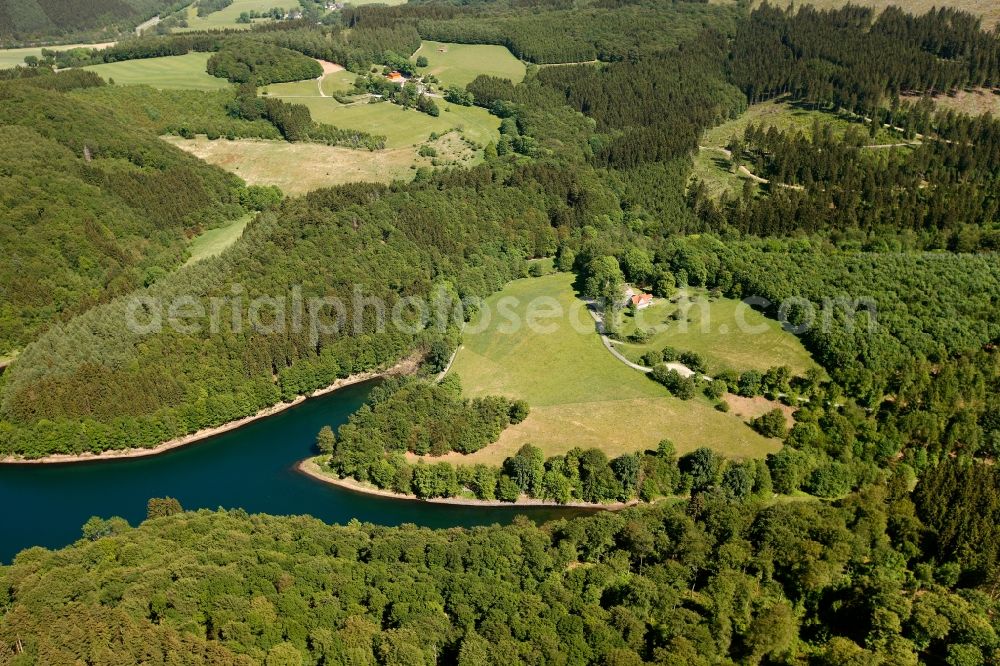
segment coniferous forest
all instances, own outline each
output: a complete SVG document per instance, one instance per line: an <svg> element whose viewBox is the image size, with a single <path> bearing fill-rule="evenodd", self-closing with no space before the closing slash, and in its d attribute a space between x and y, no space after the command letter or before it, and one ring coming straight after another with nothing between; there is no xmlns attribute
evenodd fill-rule
<svg viewBox="0 0 1000 666"><path fill-rule="evenodd" d="M421 376L385 379L343 426L318 433L318 451L329 475L424 499L470 495L486 501L636 505L547 523L436 530L248 514L243 510L185 512L176 499L151 499L145 523L97 516L83 526L80 541L60 551L30 548L0 570L0 663L465 664L938 664L972 666L1000 663L1000 471L1000 118L946 110L934 97L1000 87L1000 33L959 9L792 8L678 0L421 0L337 9L322 19L264 23L251 28L142 37L0 73L0 355L21 352L0 377L0 455L16 460L147 447L249 416L351 376L421 358ZM462 341L463 319L447 308L389 330L350 298L356 284L387 304L482 299L529 273L536 258L550 258L594 297L626 280L662 295L679 285L742 299L794 330L819 367L798 377L785 367L685 378L662 363L680 360L703 373L704 359L668 348L645 354L651 376L681 401L726 393L785 402L792 419L775 409L751 421L757 432L783 440L779 450L759 459L721 456L706 446L679 456L672 442L619 455L581 446L551 457L529 443L499 464L455 465L456 457L482 451L533 413L533 405L504 396L463 397L460 376L435 380ZM318 57L362 75L404 61L423 40L505 46L528 65L523 82L481 74L449 98L489 110L502 132L474 166L419 170L409 182L349 184L281 200L160 141L162 134L312 142L376 151L387 145L384 136L316 123L305 105L257 95L256 85L318 77ZM254 330L226 316L219 326L125 330L136 297L162 303L185 295L234 307L287 291L294 284L303 300L341 298L346 310L321 312L325 326ZM708 130L778 97L815 114L808 129L748 123L725 144L731 164L757 175L737 193L716 194L691 171ZM209 93L111 85L77 66L192 53L208 53L208 71L234 85ZM104 9L43 25L25 13L30 3L0 3L0 33L22 39L104 29ZM252 214L242 238L219 256L180 270L192 235ZM160 9L131 0L106 12L129 21ZM850 116L847 132L831 120Z"/></svg>

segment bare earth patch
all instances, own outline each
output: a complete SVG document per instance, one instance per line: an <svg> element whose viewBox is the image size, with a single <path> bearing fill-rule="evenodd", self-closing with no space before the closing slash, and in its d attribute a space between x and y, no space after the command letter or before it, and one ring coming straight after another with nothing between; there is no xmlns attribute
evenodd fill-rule
<svg viewBox="0 0 1000 666"><path fill-rule="evenodd" d="M781 410L785 416L786 423L790 428L794 423L793 414L795 410L791 406L785 405L777 401L773 401L761 396L750 398L743 397L733 394L726 394L724 399L729 405L731 414L745 421L749 421L762 415L776 408Z"/></svg>
<svg viewBox="0 0 1000 666"><path fill-rule="evenodd" d="M317 62L323 67L323 76L330 74L346 70L343 66L325 60L317 59Z"/></svg>

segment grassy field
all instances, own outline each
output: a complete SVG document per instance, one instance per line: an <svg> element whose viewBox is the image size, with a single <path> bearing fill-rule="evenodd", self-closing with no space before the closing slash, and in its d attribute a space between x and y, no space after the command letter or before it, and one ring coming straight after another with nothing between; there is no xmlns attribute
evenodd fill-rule
<svg viewBox="0 0 1000 666"><path fill-rule="evenodd" d="M185 265L189 265L210 257L217 256L239 239L248 223L253 219L253 215L247 215L224 226L208 230L192 239L188 247L190 256Z"/></svg>
<svg viewBox="0 0 1000 666"><path fill-rule="evenodd" d="M277 97L310 97L321 98L319 86L314 78L309 80L268 85L261 88L259 93ZM353 84L358 75L344 70L343 71L327 74L322 81L323 92L327 97L331 96L336 92L345 92L353 88Z"/></svg>
<svg viewBox="0 0 1000 666"><path fill-rule="evenodd" d="M680 292L686 297L679 304L667 299L658 299L648 308L637 312L635 316L623 315L621 330L623 337L632 333L638 328L655 332L646 344L619 343L618 347L625 356L636 362L648 351L670 346L682 351L695 351L707 360L710 375L725 370L767 369L774 366L787 365L797 374L803 373L815 364L798 338L782 329L779 323L766 317L739 301L725 298L710 300L703 289L691 289ZM670 316L679 309L686 317L677 321L671 320Z"/></svg>
<svg viewBox="0 0 1000 666"><path fill-rule="evenodd" d="M400 148L374 152L306 143L290 143L282 141L228 140L223 139L211 141L204 137L188 140L177 137L163 137L168 141L208 162L237 174L248 183L260 185L277 185L288 195L297 195L319 188L360 181L389 182L395 179L410 180L414 175L409 165L422 163L413 148Z"/></svg>
<svg viewBox="0 0 1000 666"><path fill-rule="evenodd" d="M935 104L940 107L975 116L980 116L985 113L1000 117L1000 94L984 89L976 89L969 91L959 91L953 95L940 95L934 98ZM907 96L903 99L913 102L919 101L919 97Z"/></svg>
<svg viewBox="0 0 1000 666"><path fill-rule="evenodd" d="M290 9L298 8L299 4L293 0L235 0L231 5L221 10L199 18L194 4L188 8L188 27L175 30L177 32L218 29L224 28L233 29L250 29L250 24L240 24L236 22L241 13L253 11L266 12L275 7ZM270 21L270 19L255 19L252 23L257 23Z"/></svg>
<svg viewBox="0 0 1000 666"><path fill-rule="evenodd" d="M86 48L90 49L99 48L103 48L112 45L111 41L106 43L92 44L76 44L44 47L40 47L9 49L0 49L0 69L11 68L20 65L24 65L24 58L31 55L41 58L41 53L44 48L55 51L64 51L79 48Z"/></svg>
<svg viewBox="0 0 1000 666"><path fill-rule="evenodd" d="M112 78L117 85L134 85L143 84L162 89L214 90L224 88L230 85L227 80L209 75L206 71L206 63L210 53L190 53L185 55L133 60L85 67L97 73L107 80Z"/></svg>
<svg viewBox="0 0 1000 666"><path fill-rule="evenodd" d="M710 196L717 199L721 197L723 193L727 193L732 197L737 197L741 195L745 182L749 182L756 192L758 188L756 182L738 172L733 172L729 158L723 153L711 149L702 150L695 154L693 161L692 177L697 178L704 182Z"/></svg>
<svg viewBox="0 0 1000 666"><path fill-rule="evenodd" d="M455 462L470 463L482 462L499 463L528 441L540 447L548 456L564 452L575 446L603 448L609 456L654 447L662 438L671 438L682 453L707 445L731 457L761 456L780 447L779 441L765 439L750 429L738 416L719 412L704 398L685 401L670 397L662 387L613 358L603 346L590 317L572 288L573 275L563 273L516 281L488 300L484 312L492 313L487 321L482 314L469 325L451 371L459 376L467 396L500 394L529 401L532 412L525 421L506 430L499 442L469 456L449 454ZM528 315L555 311L559 307L563 316L536 319L532 326ZM522 325L509 327L507 312L515 314Z"/></svg>
<svg viewBox="0 0 1000 666"><path fill-rule="evenodd" d="M842 134L852 127L867 131L867 127L844 115L814 110L779 99L753 105L740 117L717 126L707 131L701 141L701 145L708 147L724 147L733 136L742 136L747 126L752 124L773 127L783 131L801 131L811 136L814 120L818 120L823 125L832 125L835 131ZM870 142L874 144L890 143L900 140L887 130L881 130Z"/></svg>
<svg viewBox="0 0 1000 666"><path fill-rule="evenodd" d="M426 141L432 132L441 133L453 128L459 128L468 139L484 144L499 139L499 119L480 107L467 107L452 105L440 100L441 115L435 117L390 103L342 105L332 99L315 97L294 100L309 107L315 121L330 124L338 127L356 129L387 136L387 147L391 149L415 145Z"/></svg>
<svg viewBox="0 0 1000 666"><path fill-rule="evenodd" d="M916 15L923 14L935 7L954 7L983 17L983 26L988 29L1000 23L1000 4L995 0L906 0L902 2L898 0L849 0L852 4L871 7L880 12L886 8L893 5L903 7L906 11ZM841 7L848 4L848 0L809 0L805 2L794 2L796 6L810 4L820 9L827 9ZM792 3L779 0L770 0L770 4L780 6ZM763 0L754 0L754 7L762 4Z"/></svg>
<svg viewBox="0 0 1000 666"><path fill-rule="evenodd" d="M504 46L486 45L472 45L424 41L410 59L415 61L417 56L425 56L429 63L428 67L420 70L421 74L433 74L445 85L465 86L480 74L485 74L510 79L515 83L522 81L526 70L524 63L519 60Z"/></svg>

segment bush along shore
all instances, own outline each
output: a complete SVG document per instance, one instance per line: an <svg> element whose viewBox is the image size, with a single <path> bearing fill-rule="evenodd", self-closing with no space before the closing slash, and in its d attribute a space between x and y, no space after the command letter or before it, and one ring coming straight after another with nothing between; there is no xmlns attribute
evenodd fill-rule
<svg viewBox="0 0 1000 666"><path fill-rule="evenodd" d="M373 390L367 403L336 432L327 425L319 432L316 445L322 455L304 462L298 469L312 477L355 490L385 496L475 505L496 505L505 503L544 504L614 508L694 492L719 485L733 497L773 496L774 488L768 463L763 460L727 461L705 446L679 458L671 441L663 440L655 451L628 453L610 460L602 450L573 448L565 454L545 458L542 450L528 443L500 466L484 464L454 465L446 461L431 462L424 458L452 453L470 454L497 441L504 429L527 418L529 405L497 396L463 399L458 378L452 374L439 383L408 377L392 378Z"/></svg>

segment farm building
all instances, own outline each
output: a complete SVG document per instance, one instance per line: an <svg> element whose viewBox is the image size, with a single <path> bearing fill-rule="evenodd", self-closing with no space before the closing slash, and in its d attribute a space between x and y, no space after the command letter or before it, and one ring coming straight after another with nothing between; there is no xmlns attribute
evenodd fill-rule
<svg viewBox="0 0 1000 666"><path fill-rule="evenodd" d="M636 293L631 296L630 303L637 309L644 309L652 305L653 299L652 294L642 293Z"/></svg>

